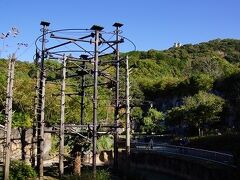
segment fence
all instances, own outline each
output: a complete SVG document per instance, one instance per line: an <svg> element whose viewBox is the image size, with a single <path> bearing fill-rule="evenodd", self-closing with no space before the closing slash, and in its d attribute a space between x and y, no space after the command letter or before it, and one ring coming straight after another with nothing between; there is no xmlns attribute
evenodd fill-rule
<svg viewBox="0 0 240 180"><path fill-rule="evenodd" d="M203 159L201 160L211 161L224 164L227 165L233 165L233 155L225 153L200 149L187 147L183 146L178 146L166 144L159 144L153 143L155 144L146 143L142 143L138 142L136 143L131 143L131 146L132 150L154 151L157 152L170 154L174 154L182 156L186 156L194 158Z"/></svg>

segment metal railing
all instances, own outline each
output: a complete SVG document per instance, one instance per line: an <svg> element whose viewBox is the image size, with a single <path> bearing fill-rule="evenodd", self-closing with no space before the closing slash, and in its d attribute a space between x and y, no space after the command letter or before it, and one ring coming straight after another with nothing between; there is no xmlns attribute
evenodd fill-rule
<svg viewBox="0 0 240 180"><path fill-rule="evenodd" d="M233 165L233 155L225 153L200 149L187 147L183 146L178 146L166 144L159 144L153 143L155 144L136 142L138 143L131 143L131 149L134 150L152 151L157 152L163 153L172 154L183 156L187 156L192 158L196 158L208 161L212 161L218 163L220 163L226 165Z"/></svg>

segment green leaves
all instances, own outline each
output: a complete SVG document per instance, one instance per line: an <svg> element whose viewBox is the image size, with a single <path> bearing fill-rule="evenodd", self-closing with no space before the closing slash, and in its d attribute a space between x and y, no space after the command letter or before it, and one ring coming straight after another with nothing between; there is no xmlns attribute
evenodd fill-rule
<svg viewBox="0 0 240 180"><path fill-rule="evenodd" d="M32 180L36 179L37 175L37 174L33 168L29 165L22 161L11 161L10 168L10 179L13 180L20 180L20 179L22 180L27 179L31 180L32 178Z"/></svg>
<svg viewBox="0 0 240 180"><path fill-rule="evenodd" d="M163 113L158 114L155 109L150 109L148 113L144 106L145 101L152 101L158 110L167 111L168 109L167 118L169 123L176 124L183 122L196 126L207 124L211 124L221 118L221 114L224 105L229 106L229 112L233 111L238 117L238 110L240 106L239 74L240 52L240 41L231 39L222 40L218 39L206 43L202 43L195 45L184 45L178 48L172 48L163 51L153 50L139 52L135 51L127 53L132 71L130 75L131 88L130 90L132 113L132 118L138 122L141 126L142 130L149 132L160 131L163 126ZM14 126L29 127L33 114L36 79L36 68L33 63L21 62L16 62L16 70L14 86L13 110L15 111ZM47 60L45 63L47 72L46 97L46 104L45 115L47 125L58 124L60 117L60 97L52 94L60 94L60 82L56 80L54 85L50 81L60 77L61 62ZM98 117L98 122L106 121L110 124L113 119L114 107L114 96L112 90L112 86L108 85L103 87L99 86ZM80 123L80 96L66 96L66 123ZM6 60L0 60L0 111L4 113L7 75L7 69L8 65ZM86 90L84 118L85 116L85 122L92 122L92 87ZM81 80L74 78L67 79L67 83L72 85L67 87L66 92L81 92L80 88ZM120 96L124 99L124 64L121 64L120 70L121 78L121 82L120 86L121 92ZM114 66L105 71L114 77L115 71ZM68 75L73 75L78 73L76 69L68 69ZM93 84L92 77L86 76L87 85ZM106 79L99 77L99 83L107 83ZM222 99L212 94L219 94L228 101L226 102ZM125 113L121 108L120 113ZM109 59L111 57L103 57ZM91 64L88 68L92 68Z"/></svg>
<svg viewBox="0 0 240 180"><path fill-rule="evenodd" d="M113 138L107 135L103 136L101 136L97 141L97 150L100 152L106 150L111 150L113 147Z"/></svg>
<svg viewBox="0 0 240 180"><path fill-rule="evenodd" d="M211 125L216 122L220 120L220 114L223 110L224 104L225 104L224 100L220 97L203 91L200 91L199 93L193 96L187 97L183 100L183 105L179 107L176 107L168 111L167 118L169 124L179 124L179 125L184 123L192 126L199 127L203 127L206 125Z"/></svg>
<svg viewBox="0 0 240 180"><path fill-rule="evenodd" d="M32 126L32 119L28 113L20 112L15 112L13 116L13 125L14 127L29 128Z"/></svg>
<svg viewBox="0 0 240 180"><path fill-rule="evenodd" d="M190 83L191 87L195 92L202 91L210 91L213 87L214 80L209 74L205 74L201 73L202 74L197 74L191 77L190 79Z"/></svg>
<svg viewBox="0 0 240 180"><path fill-rule="evenodd" d="M160 112L155 109L151 108L150 108L148 112L146 117L143 118L143 124L141 128L142 130L143 131L149 134L153 132L160 133L164 130L163 119L164 119L164 115Z"/></svg>

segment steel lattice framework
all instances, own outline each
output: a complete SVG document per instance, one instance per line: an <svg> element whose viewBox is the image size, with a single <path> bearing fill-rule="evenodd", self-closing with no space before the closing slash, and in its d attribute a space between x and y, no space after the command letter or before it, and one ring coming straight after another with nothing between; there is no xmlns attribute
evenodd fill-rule
<svg viewBox="0 0 240 180"><path fill-rule="evenodd" d="M56 59L61 60L62 64L61 91L61 118L59 134L60 138L59 161L59 171L60 177L64 172L63 162L64 144L64 139L65 123L65 98L66 94L65 90L66 82L66 78L70 78L66 74L67 62L73 62L81 72L78 76L81 80L81 93L74 93L81 96L81 125L84 126L84 107L85 88L90 87L91 86L86 85L85 76L90 76L93 80L93 93L92 97L93 111L93 119L91 127L93 134L92 142L93 146L93 172L96 173L96 149L97 133L98 119L97 115L98 107L98 86L102 84L99 83L98 77L104 77L114 85L114 125L112 125L114 132L114 167L118 168L118 133L117 129L119 125L120 95L119 97L120 69L120 63L126 63L126 96L124 100L126 103L126 116L127 138L128 138L126 148L129 153L130 151L130 142L129 103L129 81L128 58L121 58L120 56L119 45L123 43L128 42L135 46L130 40L120 34L123 32L119 29L124 25L120 23L114 23L115 30L111 32L106 32L102 26L94 25L89 29L63 29L51 31L49 28L50 23L42 21L41 23L42 29L42 35L37 38L35 43L36 47L36 63L38 67L38 77L36 94L37 94L35 101L36 103L35 108L36 122L34 128L35 130L33 134L37 139L37 167L39 171L39 178L43 179L43 151L44 135L45 117L44 113L45 105L45 90L46 76L45 59ZM109 75L106 70L111 66L115 67L115 75L113 76ZM110 55L114 57L112 60L102 60L104 56L108 56ZM91 69L87 68L86 64L92 64ZM105 68L100 68L103 64Z"/></svg>

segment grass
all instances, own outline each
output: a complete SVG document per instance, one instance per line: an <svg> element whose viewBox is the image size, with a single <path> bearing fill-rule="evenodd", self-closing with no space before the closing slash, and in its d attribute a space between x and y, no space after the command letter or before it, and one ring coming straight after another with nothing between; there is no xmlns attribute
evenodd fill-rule
<svg viewBox="0 0 240 180"><path fill-rule="evenodd" d="M217 151L232 153L239 149L240 145L240 135L238 134L226 134L224 135L215 135L199 137L190 137L188 146L197 148L210 150Z"/></svg>
<svg viewBox="0 0 240 180"><path fill-rule="evenodd" d="M89 167L83 166L81 169L81 174L82 175L78 176L72 174L73 172L71 168L69 169L65 169L64 174L65 174L63 178L61 179L66 180L93 180L94 178L92 171L93 170ZM44 179L55 180L59 179L58 176L58 165L56 165L54 166L45 168L45 170L44 175L45 173ZM109 170L104 167L98 167L97 169L96 176L96 180L110 180L111 178L111 174Z"/></svg>
<svg viewBox="0 0 240 180"><path fill-rule="evenodd" d="M193 137L189 138L189 144L186 146L197 148L210 150L227 153L233 154L234 158L234 164L238 167L240 168L240 134L226 134L222 135L215 135L199 137Z"/></svg>
<svg viewBox="0 0 240 180"><path fill-rule="evenodd" d="M86 171L82 172L81 176L71 175L66 176L62 179L67 180L93 180L94 178L93 174L91 170ZM109 180L111 179L111 175L109 171L103 169L101 170L97 170L96 175L96 180Z"/></svg>

